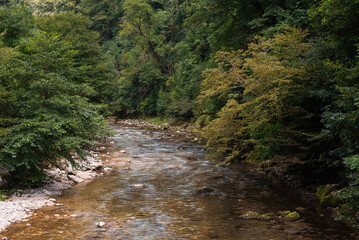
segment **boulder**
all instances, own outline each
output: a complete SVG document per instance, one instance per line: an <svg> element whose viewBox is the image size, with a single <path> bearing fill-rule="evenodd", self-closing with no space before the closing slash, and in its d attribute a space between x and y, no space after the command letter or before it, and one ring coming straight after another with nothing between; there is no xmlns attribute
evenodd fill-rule
<svg viewBox="0 0 359 240"><path fill-rule="evenodd" d="M75 174L76 176L82 179L87 180L91 179L92 177L89 173L80 171L77 171Z"/></svg>
<svg viewBox="0 0 359 240"><path fill-rule="evenodd" d="M320 203L323 207L337 207L340 203L339 197L338 196L338 192L337 190L339 186L336 184L329 184L327 185L323 185L318 187L317 190L316 195Z"/></svg>
<svg viewBox="0 0 359 240"><path fill-rule="evenodd" d="M99 170L103 168L103 164L100 162L93 162L92 164L91 162L90 169L90 170L94 171L95 170Z"/></svg>
<svg viewBox="0 0 359 240"><path fill-rule="evenodd" d="M74 175L69 175L68 178L72 181L76 183L81 183L85 181L83 179L78 177Z"/></svg>

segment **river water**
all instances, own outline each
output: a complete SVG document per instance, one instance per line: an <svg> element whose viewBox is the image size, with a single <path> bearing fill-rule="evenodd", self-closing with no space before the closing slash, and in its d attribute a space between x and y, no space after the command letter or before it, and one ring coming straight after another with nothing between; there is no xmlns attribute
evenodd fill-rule
<svg viewBox="0 0 359 240"><path fill-rule="evenodd" d="M29 239L39 240L60 239L145 239L151 240L166 239L198 239L275 240L293 240L350 239L345 227L329 219L326 212L316 205L302 202L282 186L274 185L264 177L250 172L245 166L219 167L205 160L205 153L202 147L191 143L164 140L164 132L150 131L134 127L114 126L116 134L113 138L115 145L107 149L100 157L112 167L113 171L86 184L80 184L65 192L64 196L56 200L64 206L46 207L36 211L29 221L12 224L4 233L8 239L24 240ZM262 214L287 210L294 211L298 207L302 207L301 220L293 222L286 221L278 217L270 221L245 219L239 216L249 211ZM105 223L103 227L98 226L99 221Z"/></svg>

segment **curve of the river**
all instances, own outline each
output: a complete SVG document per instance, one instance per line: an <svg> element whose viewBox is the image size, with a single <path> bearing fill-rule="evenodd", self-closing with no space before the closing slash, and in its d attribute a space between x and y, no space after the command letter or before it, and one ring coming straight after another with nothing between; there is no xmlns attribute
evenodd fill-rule
<svg viewBox="0 0 359 240"><path fill-rule="evenodd" d="M28 222L13 224L5 232L9 240L44 239L84 239L194 239L279 240L294 240L349 239L346 229L326 217L326 213L316 206L301 202L280 186L274 186L262 176L252 173L243 167L231 167L227 168L216 166L205 160L205 153L202 147L191 143L181 143L163 140L163 132L149 131L133 127L114 126L116 134L113 138L115 145L106 150L110 153L102 155L103 161L107 161L115 170L86 184L81 184L69 190L57 200L64 206L45 207L35 212ZM292 222L277 218L270 221L239 218L241 214L251 211L262 214L287 210L294 211L298 206L302 208L301 220ZM98 227L99 222L106 223L103 227Z"/></svg>

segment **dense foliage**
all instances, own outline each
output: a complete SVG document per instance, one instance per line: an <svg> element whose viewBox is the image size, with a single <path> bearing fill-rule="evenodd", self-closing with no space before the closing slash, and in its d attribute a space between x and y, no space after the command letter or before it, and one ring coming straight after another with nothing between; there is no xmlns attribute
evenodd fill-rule
<svg viewBox="0 0 359 240"><path fill-rule="evenodd" d="M91 141L107 136L108 132L106 124L103 118L99 113L99 108L89 102L90 98L96 103L98 93L95 89L100 85L110 81L105 74L104 67L97 67L95 63L104 64L99 45L86 36L86 25L78 25L84 30L75 29L77 36L66 37L72 33L68 31L61 32L64 28L62 23L68 25L67 30L75 28L75 19L82 19L82 16L69 13L64 13L57 18L53 17L46 18L46 25L51 26L56 20L56 26L50 30L43 27L44 19L34 19L27 8L21 5L11 4L0 9L3 14L25 13L15 20L19 22L4 27L3 41L0 51L0 90L0 133L1 137L0 146L0 165L9 172L14 183L31 184L38 182L43 177L42 168L51 163L55 163L60 158L65 158L72 161L72 154L77 153L84 157L83 149L91 145ZM7 34L14 26L23 26L31 21L33 27L26 36L21 35ZM91 81L98 81L96 87ZM66 18L74 18L66 23ZM81 37L85 42L80 43ZM100 75L97 79L95 74Z"/></svg>
<svg viewBox="0 0 359 240"><path fill-rule="evenodd" d="M65 156L72 151L79 151L92 139L102 136L104 124L97 112L118 117L147 116L173 117L193 120L206 140L214 158L224 162L244 160L268 166L275 164L291 172L308 176L306 183L316 185L332 183L339 183L340 208L347 219L355 223L359 205L359 29L359 0L334 1L330 0L286 0L282 1L242 0L118 0L111 1L79 0L24 0L25 5L0 1L0 30L2 34L0 50L0 128L1 140L0 162L10 170L20 173L40 168L43 162Z"/></svg>

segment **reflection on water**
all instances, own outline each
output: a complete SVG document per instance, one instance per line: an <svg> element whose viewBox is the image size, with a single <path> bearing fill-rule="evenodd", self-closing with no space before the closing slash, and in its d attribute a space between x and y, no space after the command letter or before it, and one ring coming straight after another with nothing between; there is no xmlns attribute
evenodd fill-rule
<svg viewBox="0 0 359 240"><path fill-rule="evenodd" d="M117 134L113 139L115 146L109 149L110 155L103 154L102 158L114 167L114 171L87 184L79 185L68 191L57 201L65 204L62 206L48 207L37 211L30 221L11 225L4 234L10 239L37 239L157 239L236 239L240 240L279 239L349 239L344 229L322 216L320 211L313 206L299 202L282 189L271 186L262 176L255 177L243 168L224 168L215 166L204 160L204 152L201 147L186 143L178 144L161 140L162 133L158 132L151 133L135 128L115 127ZM254 211L262 214L284 210L293 210L298 207L304 207L310 210L303 213L301 221L291 222L275 219L271 221L247 220L239 218L240 215L249 211ZM107 223L102 228L96 225L100 222ZM123 149L127 153L120 153Z"/></svg>

